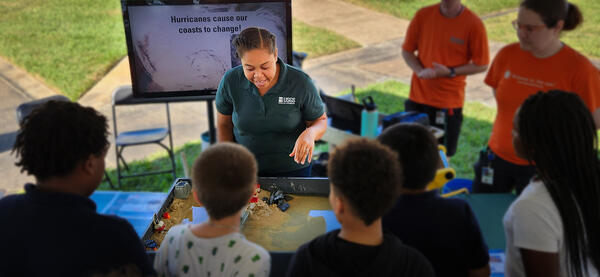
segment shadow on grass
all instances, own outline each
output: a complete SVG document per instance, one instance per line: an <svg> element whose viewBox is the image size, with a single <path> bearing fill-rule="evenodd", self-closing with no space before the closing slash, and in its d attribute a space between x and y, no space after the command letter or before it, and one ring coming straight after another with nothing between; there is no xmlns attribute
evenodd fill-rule
<svg viewBox="0 0 600 277"><path fill-rule="evenodd" d="M167 192L174 180L171 173L141 177L122 179L120 188L118 188L116 168L107 168L107 172L113 184L118 190L127 191L144 191ZM155 155L147 159L128 162L130 171L125 171L122 167L122 174L132 174L163 170L170 168L171 164L170 160L166 154L162 154L163 150L160 155ZM187 166L190 170L194 161L201 151L201 141L195 141L187 143L181 147L175 149L176 173L176 178L185 177L182 164L181 153L185 153L187 161ZM106 181L103 181L97 190L113 190Z"/></svg>
<svg viewBox="0 0 600 277"><path fill-rule="evenodd" d="M496 113L495 109L488 107L478 102L467 102L463 109L463 122L457 152L451 159L450 165L457 171L457 178L464 178L471 179L475 176L472 167L478 156L480 149L486 146L491 133L492 125ZM360 99L366 96L372 96L378 107L379 112L389 114L404 110L404 102L408 99L409 86L396 81L390 81L373 85L360 89L356 90L356 97ZM348 91L341 94L350 93Z"/></svg>

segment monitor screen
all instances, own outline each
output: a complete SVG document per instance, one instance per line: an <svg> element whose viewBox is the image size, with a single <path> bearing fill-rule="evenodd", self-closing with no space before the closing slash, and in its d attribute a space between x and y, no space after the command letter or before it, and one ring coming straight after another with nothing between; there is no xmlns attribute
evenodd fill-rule
<svg viewBox="0 0 600 277"><path fill-rule="evenodd" d="M291 63L291 0L266 1L258 0L247 1L243 0L210 1L192 0L183 1L133 0L121 0L131 73L134 97L167 97L214 94L222 77L227 70L241 63L232 44L233 39L245 28L255 26L267 29L276 36L278 55L285 63Z"/></svg>

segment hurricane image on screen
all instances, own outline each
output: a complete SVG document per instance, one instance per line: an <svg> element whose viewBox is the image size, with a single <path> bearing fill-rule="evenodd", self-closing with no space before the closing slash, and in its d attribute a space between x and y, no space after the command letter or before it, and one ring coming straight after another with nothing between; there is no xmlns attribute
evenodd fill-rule
<svg viewBox="0 0 600 277"><path fill-rule="evenodd" d="M253 26L259 26L272 32L276 37L279 56L286 62L287 44L285 22L285 10L283 6L272 3L260 3L244 4L214 5L166 6L137 6L129 7L129 12L134 60L134 79L140 92L154 92L216 90L221 79L227 70L240 63L231 46L232 38L245 28ZM235 19L225 22L218 19L227 17Z"/></svg>
<svg viewBox="0 0 600 277"><path fill-rule="evenodd" d="M226 65L224 60L219 57L215 51L211 50L200 50L191 54L186 56L189 61L189 66L193 71L195 75L194 76L199 80L205 80L202 82L210 85L201 89L211 89L213 86L213 84L218 84L222 76L224 75L228 68ZM190 87L186 90L191 90L195 88ZM207 64L211 66L209 68Z"/></svg>

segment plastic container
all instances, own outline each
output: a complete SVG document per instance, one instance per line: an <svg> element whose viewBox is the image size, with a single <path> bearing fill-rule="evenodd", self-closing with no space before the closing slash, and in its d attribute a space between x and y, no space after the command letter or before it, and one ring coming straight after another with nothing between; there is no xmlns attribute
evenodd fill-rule
<svg viewBox="0 0 600 277"><path fill-rule="evenodd" d="M210 140L210 135L209 131L206 131L201 134L201 151L203 151L207 149L211 145Z"/></svg>
<svg viewBox="0 0 600 277"><path fill-rule="evenodd" d="M444 194L461 189L462 188L466 188L471 194L472 190L472 183L473 183L471 179L457 178L456 178L447 182L442 189L442 194Z"/></svg>
<svg viewBox="0 0 600 277"><path fill-rule="evenodd" d="M377 108L371 96L368 96L362 99L364 107L361 114L361 131L360 135L365 137L374 138L377 136L378 124L378 113Z"/></svg>

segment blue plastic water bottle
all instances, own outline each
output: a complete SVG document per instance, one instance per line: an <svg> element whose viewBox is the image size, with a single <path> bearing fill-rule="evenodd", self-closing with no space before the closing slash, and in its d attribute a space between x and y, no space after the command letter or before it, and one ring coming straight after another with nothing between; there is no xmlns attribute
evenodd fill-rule
<svg viewBox="0 0 600 277"><path fill-rule="evenodd" d="M364 97L362 100L364 107L361 114L361 136L372 138L374 138L377 136L378 114L377 108L371 96Z"/></svg>

